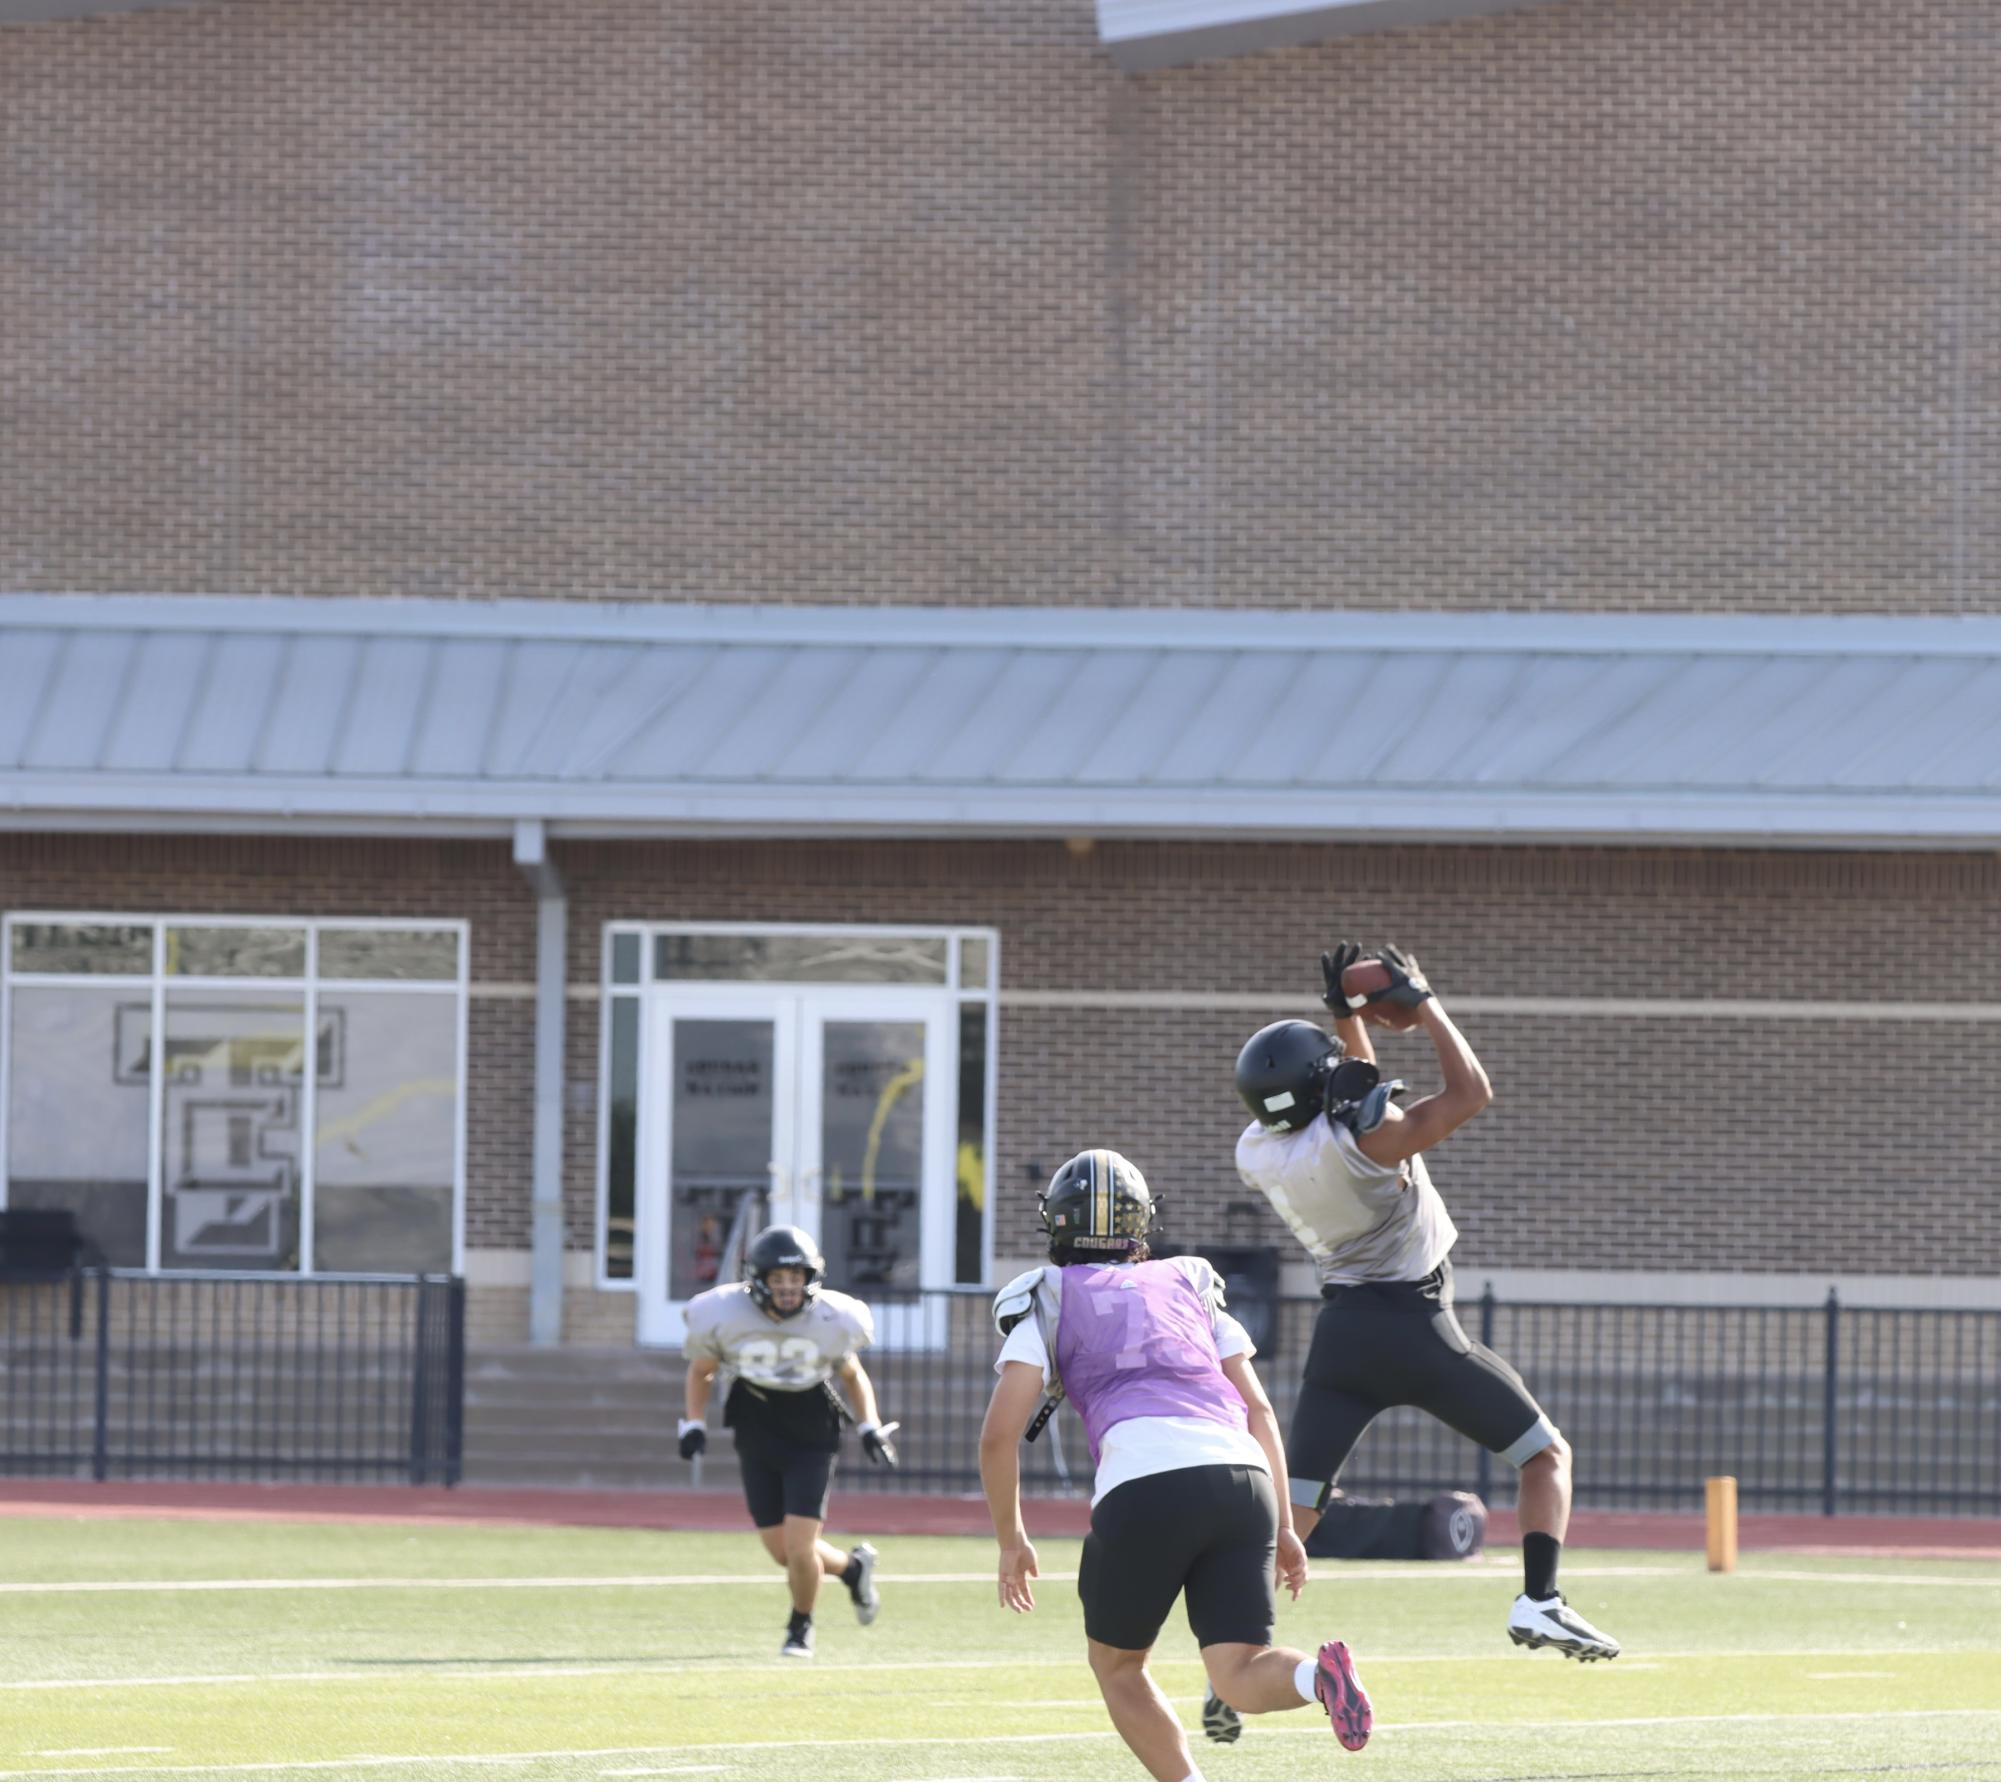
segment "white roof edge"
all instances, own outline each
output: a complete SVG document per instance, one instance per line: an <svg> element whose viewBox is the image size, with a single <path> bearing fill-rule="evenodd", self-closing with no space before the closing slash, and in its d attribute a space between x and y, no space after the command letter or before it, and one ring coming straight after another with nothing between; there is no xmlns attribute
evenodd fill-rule
<svg viewBox="0 0 2001 1782"><path fill-rule="evenodd" d="M419 789L385 782L234 785L184 776L157 783L120 775L89 783L65 775L16 778L0 811L0 830L200 824L288 832L316 823L404 825L428 833L504 833L517 819L542 819L553 833L850 833L1257 835L1363 840L1423 838L1508 844L1543 840L1658 845L1901 847L1983 850L2001 848L2001 792L1989 797L1662 792L1441 791L1354 788L1337 793L1278 788L1205 798L1176 788L925 787L899 791L794 785L683 788L441 783Z"/></svg>
<svg viewBox="0 0 2001 1782"><path fill-rule="evenodd" d="M1096 0L1100 43L1119 67L1135 74L1183 64L1304 46L1341 37L1443 24L1518 9L1542 0Z"/></svg>
<svg viewBox="0 0 2001 1782"><path fill-rule="evenodd" d="M616 643L944 648L987 647L1046 650L1453 651L1479 653L1851 655L1930 656L2001 655L2001 617L1930 615L1547 614L1498 611L1417 613L1073 607L782 606L724 603L397 599L192 595L0 594L0 629L244 633Z"/></svg>

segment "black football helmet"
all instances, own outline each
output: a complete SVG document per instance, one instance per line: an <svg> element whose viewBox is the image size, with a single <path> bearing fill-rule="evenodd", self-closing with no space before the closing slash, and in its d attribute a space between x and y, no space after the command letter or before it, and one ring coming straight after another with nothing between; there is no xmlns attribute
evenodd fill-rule
<svg viewBox="0 0 2001 1782"><path fill-rule="evenodd" d="M764 1311L783 1317L795 1315L814 1299L825 1273L825 1261L814 1240L798 1227L783 1225L767 1228L753 1239L745 1251L744 1276L752 1300ZM767 1278L770 1271L782 1267L803 1268L806 1272L804 1295L799 1306L787 1313L776 1306Z"/></svg>
<svg viewBox="0 0 2001 1782"><path fill-rule="evenodd" d="M1235 1085L1247 1108L1262 1125L1273 1132L1288 1132L1303 1127L1324 1110L1327 1102L1328 1078L1345 1053L1340 1039L1310 1021L1290 1019L1269 1024L1250 1037L1241 1048L1235 1067Z"/></svg>
<svg viewBox="0 0 2001 1782"><path fill-rule="evenodd" d="M1099 1260L1121 1261L1141 1250L1155 1226L1156 1203L1141 1171L1124 1156L1106 1149L1091 1149L1071 1158L1055 1173L1039 1204L1053 1263Z"/></svg>

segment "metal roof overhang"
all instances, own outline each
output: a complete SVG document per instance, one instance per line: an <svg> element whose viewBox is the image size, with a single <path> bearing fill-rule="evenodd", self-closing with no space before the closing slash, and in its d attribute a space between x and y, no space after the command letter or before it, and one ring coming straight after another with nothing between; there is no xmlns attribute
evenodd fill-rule
<svg viewBox="0 0 2001 1782"><path fill-rule="evenodd" d="M1129 72L1146 72L1184 64L1307 45L1344 36L1396 30L1516 10L1545 0L1097 0L1099 38L1116 65Z"/></svg>
<svg viewBox="0 0 2001 1782"><path fill-rule="evenodd" d="M1308 614L1050 609L931 609L0 596L0 829L501 835L533 819L557 835L1141 836L1969 849L2001 846L2001 621Z"/></svg>

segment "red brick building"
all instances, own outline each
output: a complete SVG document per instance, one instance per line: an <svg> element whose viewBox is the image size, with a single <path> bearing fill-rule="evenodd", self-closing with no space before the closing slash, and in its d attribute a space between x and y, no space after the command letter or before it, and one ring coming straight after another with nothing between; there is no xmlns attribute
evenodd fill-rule
<svg viewBox="0 0 2001 1782"><path fill-rule="evenodd" d="M1313 1006L1314 954L1339 932L1415 947L1495 1076L1499 1102L1439 1158L1465 1278L1567 1292L1994 1301L2001 1264L2001 884L1997 61L1991 4L1580 0L1130 74L1080 3L723 8L632 0L201 0L1 27L0 908L7 915L6 1190L11 1204L66 1204L141 1266L463 1267L478 1339L667 1340L731 1195L762 1171L855 1274L911 1284L977 1281L1032 1249L1036 1180L1085 1142L1140 1158L1184 1241L1280 1238L1232 1182L1229 1058L1250 1027Z"/></svg>

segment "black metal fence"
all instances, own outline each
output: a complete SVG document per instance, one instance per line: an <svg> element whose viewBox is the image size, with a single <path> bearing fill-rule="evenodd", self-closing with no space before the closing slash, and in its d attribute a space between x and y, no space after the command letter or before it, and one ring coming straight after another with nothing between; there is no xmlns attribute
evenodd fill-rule
<svg viewBox="0 0 2001 1782"><path fill-rule="evenodd" d="M457 1484L461 1471L465 1309L463 1281L449 1276L382 1278L85 1269L63 1282L0 1284L0 1473L94 1478L376 1481Z"/></svg>
<svg viewBox="0 0 2001 1782"><path fill-rule="evenodd" d="M1832 1295L1810 1306L1694 1306L1504 1302L1490 1295L1458 1306L1466 1330L1515 1364L1572 1446L1579 1506L1644 1510L1699 1510L1708 1476L1735 1475L1746 1512L2001 1514L2001 1310L1854 1307ZM998 1345L984 1293L956 1292L874 1300L884 1341L867 1359L886 1418L901 1419L902 1469L893 1476L863 1465L845 1468L842 1489L978 1491L977 1438ZM1397 1409L1378 1417L1341 1476L1353 1495L1475 1490L1491 1504L1514 1501L1515 1472L1419 1411ZM1260 1342L1259 1371L1286 1427L1319 1299L1235 1306ZM1067 1406L1023 1456L1024 1490L1043 1493L1088 1490L1092 1470L1081 1425Z"/></svg>

